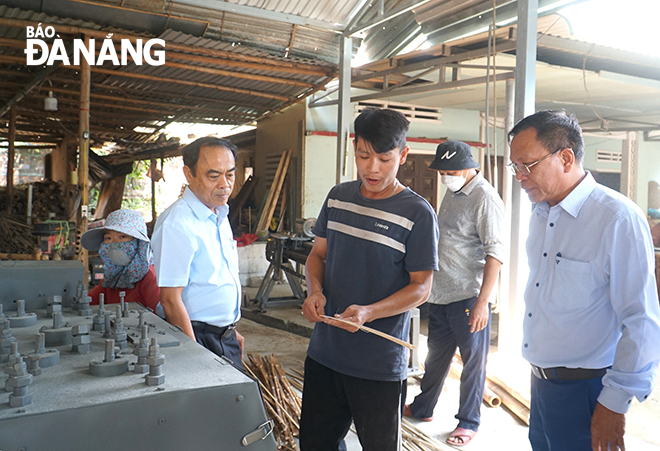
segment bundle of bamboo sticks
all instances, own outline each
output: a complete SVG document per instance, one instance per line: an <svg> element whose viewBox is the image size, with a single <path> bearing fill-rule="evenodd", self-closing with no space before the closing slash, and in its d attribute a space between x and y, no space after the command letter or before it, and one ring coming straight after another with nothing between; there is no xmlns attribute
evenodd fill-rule
<svg viewBox="0 0 660 451"><path fill-rule="evenodd" d="M451 451L455 449L446 444L439 441L423 432L406 419L402 419L402 446L404 451ZM285 375L290 379L290 383L297 389L302 392L304 377L304 369L298 370L294 368L289 368ZM354 425L350 428L355 432ZM300 361L301 367L305 365Z"/></svg>
<svg viewBox="0 0 660 451"><path fill-rule="evenodd" d="M38 249L38 243L35 237L31 232L33 228L24 222L9 215L4 214L0 214L0 253L6 253L26 255L32 255Z"/></svg>
<svg viewBox="0 0 660 451"><path fill-rule="evenodd" d="M452 451L456 449L426 434L417 428L410 422L406 419L402 419L401 427L402 429L402 447L404 451Z"/></svg>
<svg viewBox="0 0 660 451"><path fill-rule="evenodd" d="M295 439L299 434L299 422L301 407L301 399L286 376L275 355L263 356L248 354L247 359L244 363L247 370L259 383L268 415L274 423L274 435L280 450L299 451Z"/></svg>
<svg viewBox="0 0 660 451"><path fill-rule="evenodd" d="M28 205L28 188L31 184L33 188L32 201L32 217L34 221L49 219L49 214L53 213L59 218L68 218L68 201L63 189L63 184L48 180L28 184L16 185L12 199L12 214L22 216L27 215ZM6 210L7 202L6 189L0 189L0 210Z"/></svg>

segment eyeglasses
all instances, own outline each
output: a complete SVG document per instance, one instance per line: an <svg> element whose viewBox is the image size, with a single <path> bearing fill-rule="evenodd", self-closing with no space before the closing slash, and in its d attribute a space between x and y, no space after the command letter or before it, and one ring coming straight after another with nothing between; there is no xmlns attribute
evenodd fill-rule
<svg viewBox="0 0 660 451"><path fill-rule="evenodd" d="M527 176L531 174L531 168L544 160L549 157L564 149L566 147L562 147L550 153L538 160L531 163L522 163L518 164L512 162L506 165L507 168L512 175L519 174L523 176Z"/></svg>

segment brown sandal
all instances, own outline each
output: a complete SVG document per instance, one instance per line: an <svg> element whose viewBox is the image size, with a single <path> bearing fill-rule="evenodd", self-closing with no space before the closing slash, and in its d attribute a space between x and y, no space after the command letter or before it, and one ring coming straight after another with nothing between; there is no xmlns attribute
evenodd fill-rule
<svg viewBox="0 0 660 451"><path fill-rule="evenodd" d="M448 444L459 447L467 445L474 437L476 435L477 431L472 430L459 427L455 427L457 428L450 434L446 440Z"/></svg>

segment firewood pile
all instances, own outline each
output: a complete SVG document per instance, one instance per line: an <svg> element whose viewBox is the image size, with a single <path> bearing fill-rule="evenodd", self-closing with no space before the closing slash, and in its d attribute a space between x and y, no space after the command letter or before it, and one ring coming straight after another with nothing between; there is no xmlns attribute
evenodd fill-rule
<svg viewBox="0 0 660 451"><path fill-rule="evenodd" d="M38 246L35 236L31 233L32 227L21 221L6 214L0 214L0 253L23 254L33 254Z"/></svg>
<svg viewBox="0 0 660 451"><path fill-rule="evenodd" d="M274 423L274 434L279 450L299 451L295 438L299 436L299 422L301 407L301 399L287 378L275 355L263 356L248 354L247 359L244 363L247 370L259 383L266 408L269 417Z"/></svg>
<svg viewBox="0 0 660 451"><path fill-rule="evenodd" d="M12 206L12 214L19 216L26 216L28 205L28 186L33 185L32 204L32 214L33 222L43 221L49 219L49 214L54 213L57 218L66 219L69 217L69 201L62 188L61 184L57 182L48 180L40 182L36 182L29 184L18 185L14 187ZM0 211L6 211L7 207L7 202L6 187L0 190Z"/></svg>

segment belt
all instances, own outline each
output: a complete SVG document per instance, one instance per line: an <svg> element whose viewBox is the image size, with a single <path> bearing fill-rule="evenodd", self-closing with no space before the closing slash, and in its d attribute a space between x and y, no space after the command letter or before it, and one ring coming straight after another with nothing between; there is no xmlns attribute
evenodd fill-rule
<svg viewBox="0 0 660 451"><path fill-rule="evenodd" d="M206 332L218 335L222 338L225 336L230 334L236 327L236 322L224 327L220 327L208 324L204 322L198 321L191 321L192 327L200 333L204 333Z"/></svg>
<svg viewBox="0 0 660 451"><path fill-rule="evenodd" d="M547 368L541 368L532 364L531 367L532 372L537 378L545 380L583 380L601 377L605 375L608 368L594 369L572 368L561 367Z"/></svg>

